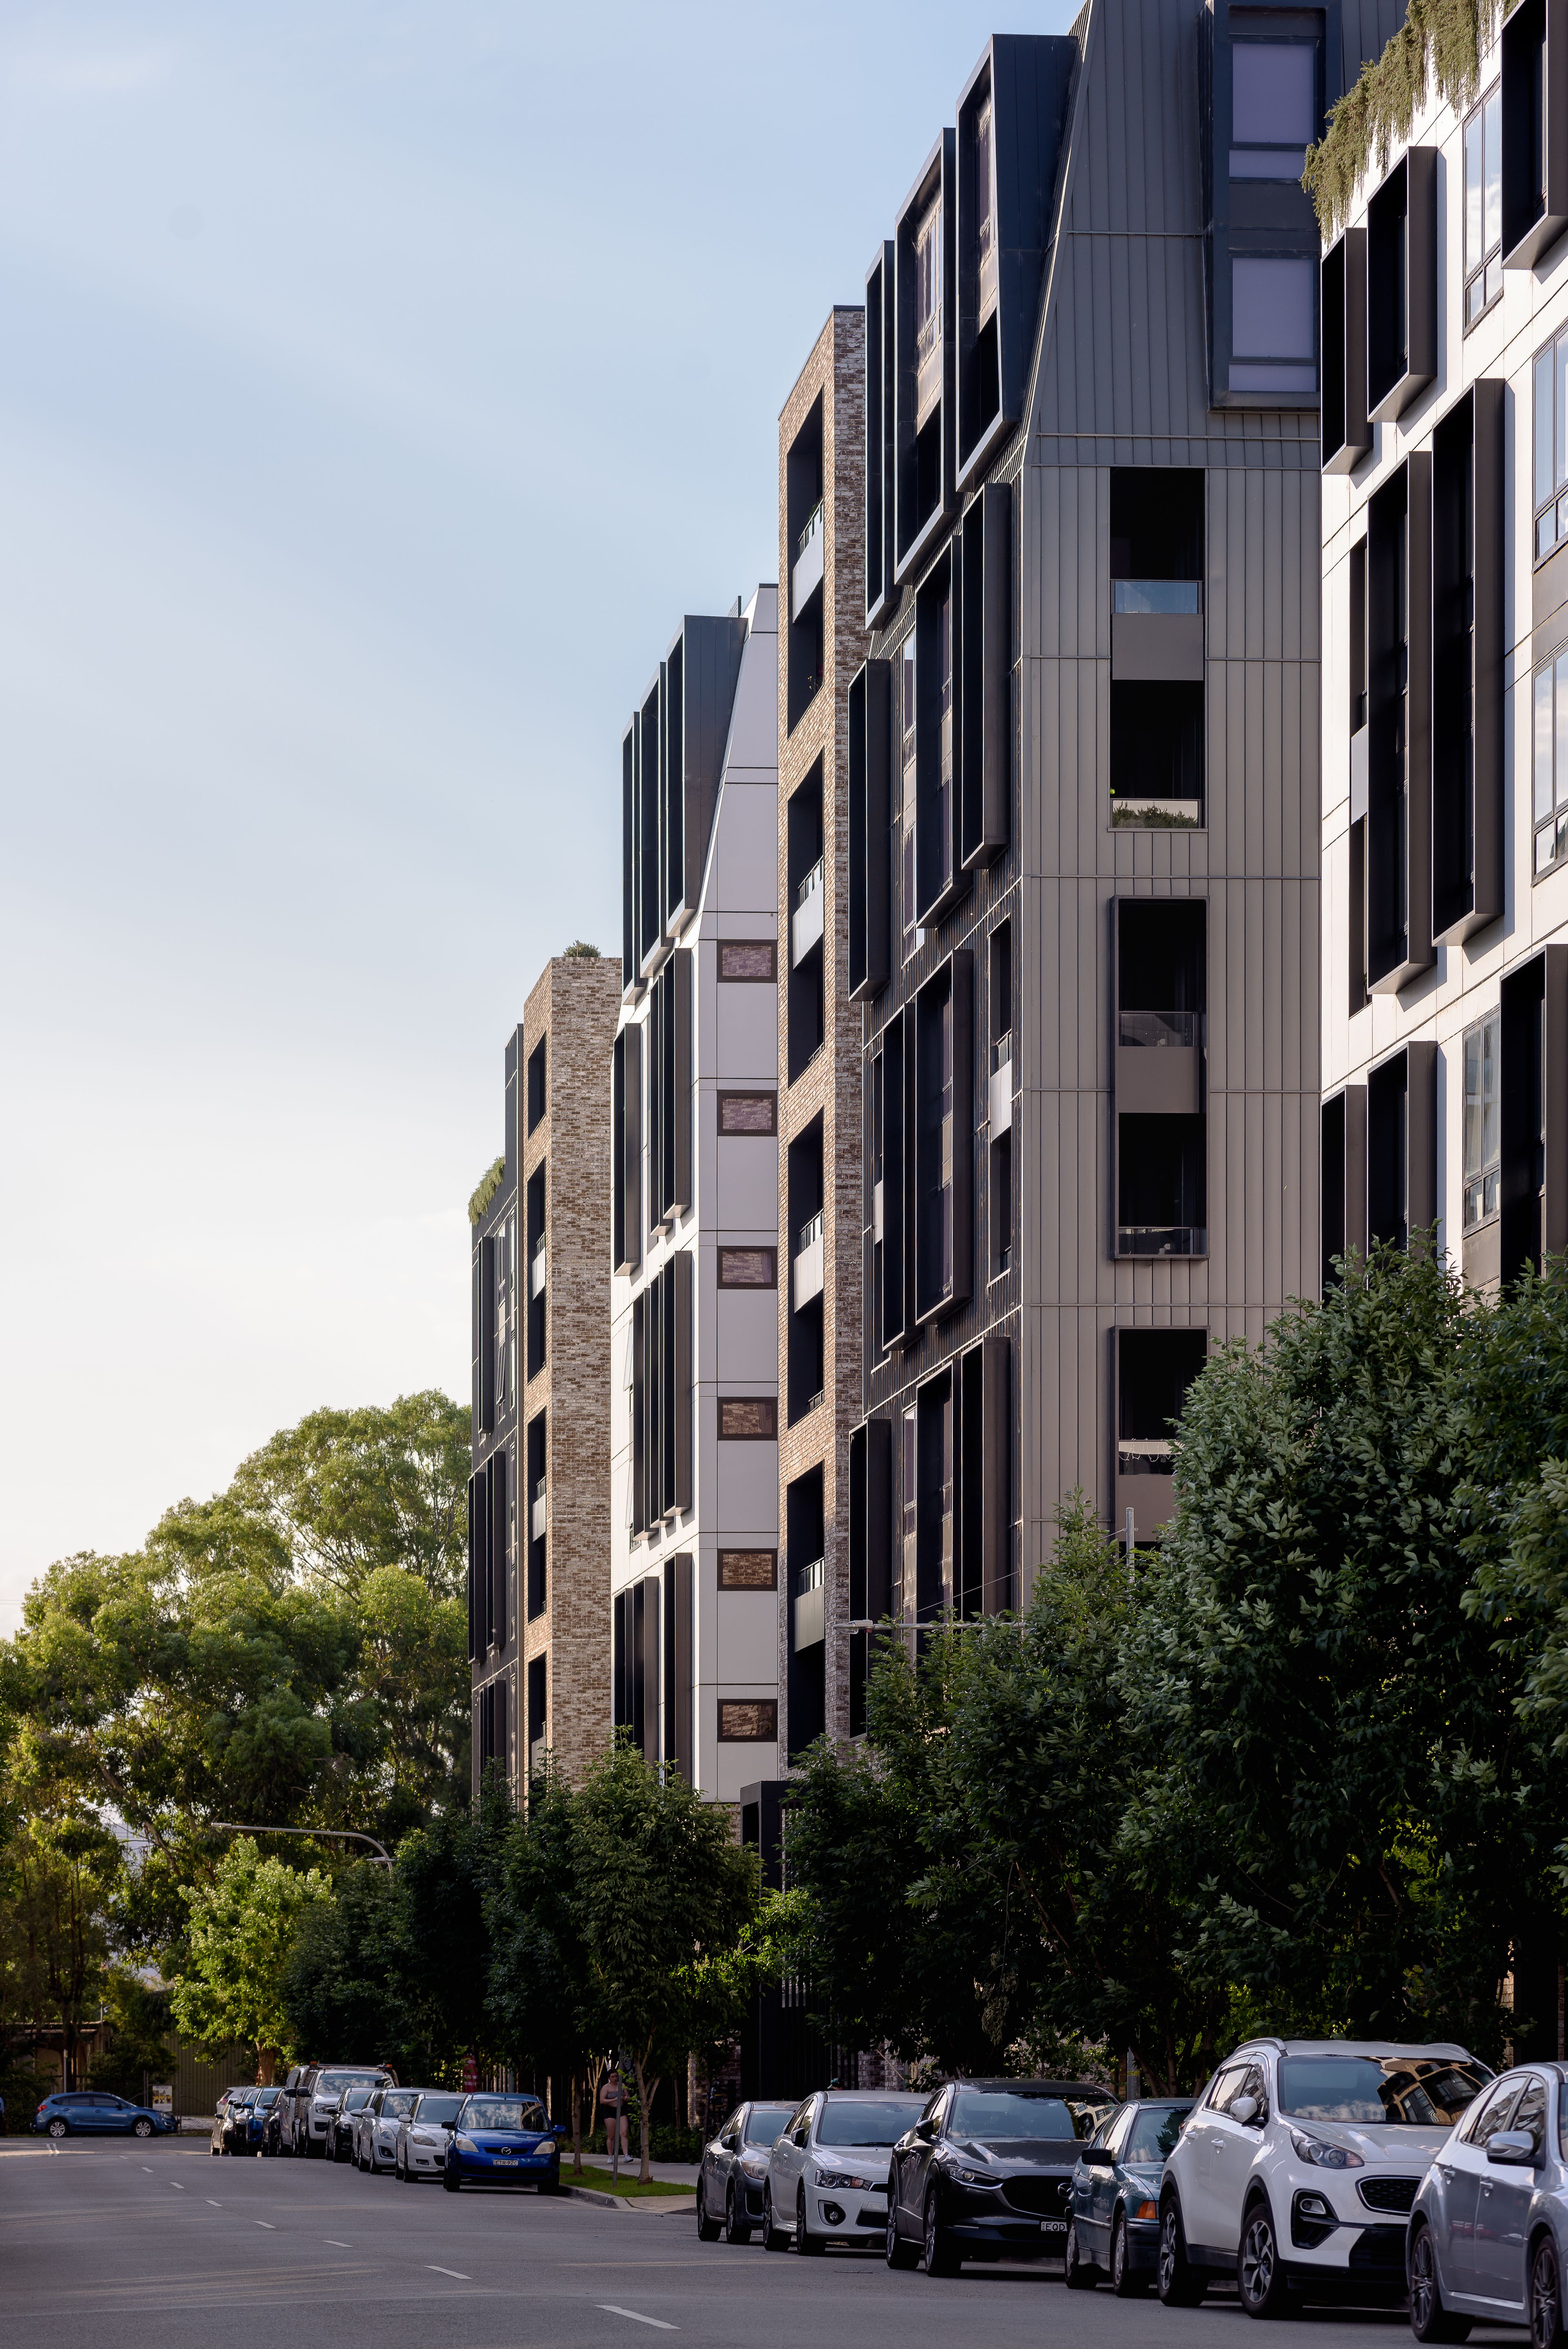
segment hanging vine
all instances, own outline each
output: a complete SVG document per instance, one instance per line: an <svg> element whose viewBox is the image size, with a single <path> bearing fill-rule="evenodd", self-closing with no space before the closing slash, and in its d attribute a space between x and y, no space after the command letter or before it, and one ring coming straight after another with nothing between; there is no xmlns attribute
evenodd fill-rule
<svg viewBox="0 0 1568 2349"><path fill-rule="evenodd" d="M1324 140L1308 149L1302 184L1312 197L1325 243L1347 219L1357 187L1375 157L1381 174L1393 149L1407 139L1431 88L1458 112L1466 106L1477 88L1481 59L1494 41L1500 18L1511 11L1501 0L1409 0L1406 19L1378 57L1365 65L1355 83L1332 108Z"/></svg>

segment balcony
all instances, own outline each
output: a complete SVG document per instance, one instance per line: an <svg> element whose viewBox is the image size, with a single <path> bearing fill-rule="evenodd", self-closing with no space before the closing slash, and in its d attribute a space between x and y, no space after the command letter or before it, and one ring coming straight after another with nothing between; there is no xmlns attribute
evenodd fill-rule
<svg viewBox="0 0 1568 2349"><path fill-rule="evenodd" d="M542 1478L535 1483L530 1512L530 1536L533 1540L542 1540L545 1537L548 1521L548 1509L545 1480Z"/></svg>
<svg viewBox="0 0 1568 2349"><path fill-rule="evenodd" d="M1201 1257L1207 1253L1206 1228L1201 1226L1117 1226L1117 1253L1120 1257Z"/></svg>
<svg viewBox="0 0 1568 2349"><path fill-rule="evenodd" d="M820 1211L803 1226L797 1238L792 1268L792 1302L795 1310L820 1295L824 1287L824 1235L823 1217Z"/></svg>
<svg viewBox="0 0 1568 2349"><path fill-rule="evenodd" d="M793 1649L796 1652L824 1642L826 1627L825 1563L819 1558L796 1569L793 1578L794 1599Z"/></svg>
<svg viewBox="0 0 1568 2349"><path fill-rule="evenodd" d="M825 514L823 502L820 499L797 537L791 574L791 619L798 618L810 598L821 586L824 575L825 555Z"/></svg>
<svg viewBox="0 0 1568 2349"><path fill-rule="evenodd" d="M1117 1476L1140 1475L1169 1476L1173 1473L1175 1447L1169 1439L1122 1438L1117 1443Z"/></svg>
<svg viewBox="0 0 1568 2349"><path fill-rule="evenodd" d="M792 915L791 941L792 967L798 966L824 936L825 906L824 862L820 859L797 886L795 905Z"/></svg>
<svg viewBox="0 0 1568 2349"><path fill-rule="evenodd" d="M1120 1048L1159 1049L1191 1049L1197 1044L1197 1015L1190 1011L1161 1011L1140 1009L1120 1011L1118 1040Z"/></svg>
<svg viewBox="0 0 1568 2349"><path fill-rule="evenodd" d="M1201 682L1204 671L1204 636L1201 583L1192 580L1150 579L1119 579L1113 581L1112 642L1112 678L1116 680Z"/></svg>
<svg viewBox="0 0 1568 2349"><path fill-rule="evenodd" d="M531 1778L538 1778L545 1774L548 1751L548 1744L546 1736L541 1736L531 1743L529 1749L529 1774Z"/></svg>
<svg viewBox="0 0 1568 2349"><path fill-rule="evenodd" d="M544 1294L546 1277L546 1248L545 1241L542 1237L535 1246L530 1263L529 1292L531 1299L536 1299Z"/></svg>
<svg viewBox="0 0 1568 2349"><path fill-rule="evenodd" d="M1011 1130L1012 1098L1012 1039L1010 1031L992 1040L991 1050L992 1068L989 1080L988 1112L991 1137L993 1142Z"/></svg>

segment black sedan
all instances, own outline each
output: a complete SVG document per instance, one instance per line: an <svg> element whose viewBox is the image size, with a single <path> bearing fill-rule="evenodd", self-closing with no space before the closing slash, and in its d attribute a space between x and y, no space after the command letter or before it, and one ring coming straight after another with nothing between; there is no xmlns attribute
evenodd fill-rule
<svg viewBox="0 0 1568 2349"><path fill-rule="evenodd" d="M335 2162L352 2161L354 2158L354 2117L369 2104L376 2085L371 2082L345 2086L328 2116L325 2148L326 2157Z"/></svg>
<svg viewBox="0 0 1568 2349"><path fill-rule="evenodd" d="M1069 2188L1082 2149L1117 2102L1112 2091L1092 2083L1005 2079L951 2081L934 2095L919 2122L894 2146L889 2187L887 2256L890 2267L922 2266L929 2275L953 2274L964 2261L1062 2256L1065 2245Z"/></svg>

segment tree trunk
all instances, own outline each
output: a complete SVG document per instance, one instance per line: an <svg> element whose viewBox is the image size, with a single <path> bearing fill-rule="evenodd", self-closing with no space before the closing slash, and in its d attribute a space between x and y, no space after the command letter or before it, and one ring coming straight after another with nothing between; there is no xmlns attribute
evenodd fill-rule
<svg viewBox="0 0 1568 2349"><path fill-rule="evenodd" d="M275 2083L279 2052L275 2047L258 2047L257 2085L271 2085Z"/></svg>
<svg viewBox="0 0 1568 2349"><path fill-rule="evenodd" d="M649 2105L660 2083L659 2076L649 2077L644 2061L640 2054L634 2059L639 2105L639 2124L640 2155L639 2181L646 2184L651 2182L649 2158Z"/></svg>
<svg viewBox="0 0 1568 2349"><path fill-rule="evenodd" d="M571 2082L571 2113L573 2174L581 2177L583 2171L581 2136L581 2100L582 2080L581 2074L574 2068Z"/></svg>

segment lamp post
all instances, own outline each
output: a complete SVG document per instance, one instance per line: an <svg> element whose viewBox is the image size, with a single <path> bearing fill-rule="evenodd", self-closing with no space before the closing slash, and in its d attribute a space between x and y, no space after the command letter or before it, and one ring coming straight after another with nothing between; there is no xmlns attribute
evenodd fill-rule
<svg viewBox="0 0 1568 2349"><path fill-rule="evenodd" d="M360 1831L340 1830L314 1827L265 1826L245 1823L210 1821L209 1825L215 1829L251 1835L261 1833L275 1835L291 1835L360 1841L371 1846L376 1856L374 1863L391 1868L395 1863L384 1845L373 1837Z"/></svg>

